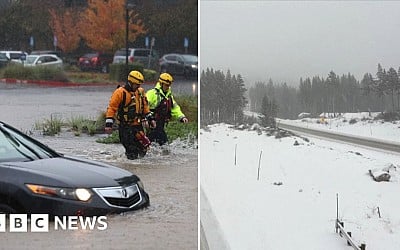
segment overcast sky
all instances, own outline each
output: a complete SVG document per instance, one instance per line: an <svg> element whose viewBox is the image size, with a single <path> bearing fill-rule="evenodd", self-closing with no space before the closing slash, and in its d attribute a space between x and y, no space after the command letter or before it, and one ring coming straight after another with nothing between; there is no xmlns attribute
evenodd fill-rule
<svg viewBox="0 0 400 250"><path fill-rule="evenodd" d="M246 1L208 1L200 0L200 61L202 70L208 67L226 72L229 68L232 74L240 74L244 77L246 84L252 84L256 81L266 81L270 78L276 83L286 82L291 85L298 86L300 77L310 77L318 75L325 78L332 69L337 75L352 73L360 81L366 72L375 74L379 62L385 70L392 67L398 70L400 63L400 1Z"/></svg>

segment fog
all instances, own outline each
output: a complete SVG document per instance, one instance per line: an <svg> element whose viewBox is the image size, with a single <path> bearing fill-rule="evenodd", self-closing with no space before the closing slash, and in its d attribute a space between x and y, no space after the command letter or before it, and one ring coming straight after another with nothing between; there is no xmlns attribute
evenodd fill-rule
<svg viewBox="0 0 400 250"><path fill-rule="evenodd" d="M338 75L351 73L360 81L365 73L376 74L378 62L385 69L392 67L397 70L400 65L400 2L396 1L285 1L200 1L200 58L201 70L211 68L224 71L230 70L232 74L242 74L247 86L257 81L267 81L271 78L276 83L285 82L293 86L298 86L300 78L312 77L317 75L326 78L329 72L333 71Z"/></svg>

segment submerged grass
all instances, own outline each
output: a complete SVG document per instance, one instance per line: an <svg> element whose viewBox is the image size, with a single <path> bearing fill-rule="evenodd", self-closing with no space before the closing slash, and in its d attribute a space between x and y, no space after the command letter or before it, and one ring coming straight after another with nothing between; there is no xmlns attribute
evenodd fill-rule
<svg viewBox="0 0 400 250"><path fill-rule="evenodd" d="M60 133L62 128L64 128L73 132L75 136L79 136L84 133L87 134L92 135L96 134L103 133L104 129L105 119L105 114L101 113L96 120L95 120L81 116L74 116L70 118L65 122L59 117L55 115L51 115L50 119L46 119L43 121L36 121L34 127L35 130L41 130L43 135L53 136Z"/></svg>
<svg viewBox="0 0 400 250"><path fill-rule="evenodd" d="M64 123L62 119L54 115L51 115L50 119L40 122L35 122L35 130L42 130L43 134L53 136L61 132L62 127L73 132L75 136L79 136L84 133L89 135L100 134L104 133L105 123L105 114L103 111L95 120L82 116L74 116L70 118ZM185 124L175 120L169 122L165 129L169 141L171 142L177 139L185 140L189 143L194 143L198 137L197 108L197 97L183 96L185 97L176 97L177 101L180 105L182 110L190 121ZM114 131L112 134L104 138L97 139L96 142L108 144L111 143L120 143L119 138L118 131Z"/></svg>
<svg viewBox="0 0 400 250"><path fill-rule="evenodd" d="M63 119L54 115L52 115L51 114L50 119L45 119L44 121L40 122L35 122L35 124L34 128L37 130L42 130L43 135L53 136L61 132L61 128L63 124Z"/></svg>
<svg viewBox="0 0 400 250"><path fill-rule="evenodd" d="M165 129L168 137L169 143L177 139L186 140L190 143L194 143L194 142L198 137L198 118L197 114L198 110L197 103L197 97L193 96L179 96L175 98L184 113L190 122L185 124L175 120L169 122ZM97 142L102 143L119 143L118 131L114 131L112 134L105 138L99 139L98 138Z"/></svg>

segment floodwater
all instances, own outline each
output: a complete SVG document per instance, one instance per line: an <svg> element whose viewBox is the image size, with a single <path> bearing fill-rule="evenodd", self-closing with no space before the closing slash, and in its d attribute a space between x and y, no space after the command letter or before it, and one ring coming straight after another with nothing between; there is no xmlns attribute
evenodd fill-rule
<svg viewBox="0 0 400 250"><path fill-rule="evenodd" d="M112 85L98 86L60 87L45 87L29 84L5 84L0 81L0 107L2 111L0 113L0 120L24 131L30 130L36 122L40 122L53 116L60 117L67 120L73 117L82 116L86 118L96 118L100 113L105 111L107 107L109 99L116 86ZM181 95L197 95L198 88L196 82L183 80L176 80L173 85L173 92L176 96ZM147 90L153 87L153 85L147 84L143 84L143 88Z"/></svg>
<svg viewBox="0 0 400 250"><path fill-rule="evenodd" d="M100 112L105 110L112 92L115 86L92 87L61 87L53 88L36 86L0 84L0 120L22 130L31 132L35 138L61 153L102 161L124 168L136 174L141 178L150 197L151 204L148 208L121 214L107 216L108 229L104 230L86 230L82 229L66 231L62 230L54 230L51 225L48 233L0 233L1 242L0 249L177 249L198 249L198 178L197 163L198 159L197 146L183 141L175 141L166 148L152 147L148 153L143 159L132 161L126 159L123 147L119 144L105 144L95 143L96 139L104 135L89 136L85 135L75 136L69 132L64 132L56 136L44 136L33 129L35 123L54 116L66 119L79 116L96 118Z"/></svg>

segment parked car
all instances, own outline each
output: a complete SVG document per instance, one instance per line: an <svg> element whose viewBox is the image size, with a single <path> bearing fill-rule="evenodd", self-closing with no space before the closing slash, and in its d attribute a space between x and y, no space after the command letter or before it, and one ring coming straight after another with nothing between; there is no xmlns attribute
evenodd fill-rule
<svg viewBox="0 0 400 250"><path fill-rule="evenodd" d="M93 53L88 53L79 58L78 61L77 66L83 71L99 71L103 73L108 73L109 71L109 66L113 61L113 56L114 55L105 53L99 52L91 52Z"/></svg>
<svg viewBox="0 0 400 250"><path fill-rule="evenodd" d="M46 66L61 68L62 68L63 64L63 63L62 59L61 59L55 55L51 54L43 54L39 55L29 55L27 56L25 61L24 62L24 66L27 67Z"/></svg>
<svg viewBox="0 0 400 250"><path fill-rule="evenodd" d="M54 216L69 215L82 215L90 216L121 212L138 209L149 205L149 196L145 191L143 185L138 176L120 168L103 163L60 154L34 139L28 136L9 125L0 121L0 213L31 213L49 214Z"/></svg>
<svg viewBox="0 0 400 250"><path fill-rule="evenodd" d="M159 56L157 51L153 49L139 48L129 48L128 55L128 62L131 63L137 62L142 64L145 68L156 69L157 69L157 63L159 59ZM113 63L126 63L126 50L127 49L123 48L115 52L113 60Z"/></svg>
<svg viewBox="0 0 400 250"><path fill-rule="evenodd" d="M4 53L8 59L12 62L22 63L22 62L26 57L28 54L26 52L20 51L0 51L0 53Z"/></svg>
<svg viewBox="0 0 400 250"><path fill-rule="evenodd" d="M192 77L197 77L198 71L198 58L196 55L184 54L170 53L172 54L166 54L161 57L159 61L160 72L167 72L173 75L181 75L187 77L185 78Z"/></svg>
<svg viewBox="0 0 400 250"><path fill-rule="evenodd" d="M62 54L61 51L47 50L35 50L37 51L33 51L29 54L32 55L36 55L51 54L58 56L60 58L62 58Z"/></svg>
<svg viewBox="0 0 400 250"><path fill-rule="evenodd" d="M10 60L5 54L6 53L0 53L0 68L7 66L9 64Z"/></svg>

